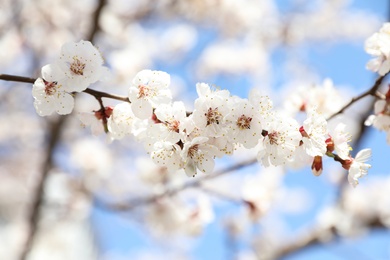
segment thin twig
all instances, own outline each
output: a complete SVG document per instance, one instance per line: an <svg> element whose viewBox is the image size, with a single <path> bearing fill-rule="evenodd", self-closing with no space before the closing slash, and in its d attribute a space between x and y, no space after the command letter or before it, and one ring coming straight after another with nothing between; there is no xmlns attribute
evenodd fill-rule
<svg viewBox="0 0 390 260"><path fill-rule="evenodd" d="M108 98L122 101L126 102L130 102L127 96L122 96L108 93L87 88L83 92L91 95L95 97L96 98Z"/></svg>
<svg viewBox="0 0 390 260"><path fill-rule="evenodd" d="M0 80L9 81L25 83L32 83L32 84L37 80L34 78L25 77L21 76L18 76L6 74L0 74Z"/></svg>
<svg viewBox="0 0 390 260"><path fill-rule="evenodd" d="M331 237L339 237L338 231L337 227L332 225L326 228L314 228L306 233L300 236L294 236L294 239L284 244L278 248L275 254L275 259L278 259L284 256L291 255L292 253L296 253L310 246L322 243L324 242L323 239L325 233ZM365 223L368 228L387 228L380 219L379 216L377 216L367 223Z"/></svg>
<svg viewBox="0 0 390 260"><path fill-rule="evenodd" d="M359 95L351 99L352 100L340 109L340 110L329 117L326 119L329 120L342 113L353 104L363 98L370 95L372 96L376 96L377 95L377 91L386 75L388 75L388 73L384 75L379 77L375 82L375 83L371 88Z"/></svg>
<svg viewBox="0 0 390 260"><path fill-rule="evenodd" d="M127 96L122 96L108 93L87 88L82 92L89 94L93 96L97 99L102 98L108 98L122 101L126 102L130 102ZM34 78L32 78L20 76L5 74L0 74L0 80L11 81L15 82L28 83L32 83L32 84L37 80Z"/></svg>
<svg viewBox="0 0 390 260"><path fill-rule="evenodd" d="M230 195L219 191L215 189L212 189L208 187L203 186L199 186L199 189L210 195L223 200L226 201L236 204L243 204L247 203L242 199L238 197L234 197Z"/></svg>
<svg viewBox="0 0 390 260"><path fill-rule="evenodd" d="M220 170L214 173L198 179L194 181L187 182L181 186L166 190L163 194L156 195L152 195L147 197L142 198L134 199L126 203L109 203L102 200L98 198L95 198L95 205L103 209L106 209L114 211L127 211L132 210L140 206L144 206L153 203L159 199L163 197L167 197L172 196L186 189L200 187L204 181L214 179L226 175L227 173L234 172L248 166L252 165L257 162L256 158L241 162Z"/></svg>
<svg viewBox="0 0 390 260"><path fill-rule="evenodd" d="M100 29L100 27L99 22L102 11L107 2L107 0L100 0L98 1L98 5L96 8L91 22L92 24L92 26L87 37L87 40L93 42L96 36Z"/></svg>

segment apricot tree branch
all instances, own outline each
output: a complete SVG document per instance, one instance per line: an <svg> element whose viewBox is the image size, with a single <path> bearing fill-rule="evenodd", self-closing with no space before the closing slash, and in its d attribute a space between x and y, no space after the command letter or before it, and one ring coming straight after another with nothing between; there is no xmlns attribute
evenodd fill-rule
<svg viewBox="0 0 390 260"><path fill-rule="evenodd" d="M129 211L141 206L147 205L153 203L159 199L163 197L169 197L174 195L186 189L191 188L201 187L202 183L208 180L214 179L225 175L228 173L234 172L248 166L255 164L257 161L256 157L227 167L218 171L214 173L198 179L194 181L189 181L180 186L175 187L167 190L162 194L153 195L146 197L131 200L125 203L109 203L102 200L98 198L95 198L95 205L103 209L106 209L114 211Z"/></svg>
<svg viewBox="0 0 390 260"><path fill-rule="evenodd" d="M329 227L323 228L316 227L305 233L301 235L294 236L294 239L280 246L276 251L275 255L275 259L283 258L281 257L285 256L293 254L291 253L296 253L310 246L317 244L324 243L324 236L325 234L331 238L340 237L337 227L331 224ZM388 228L380 219L378 215L377 217L366 223L365 224L366 227L371 229L376 228Z"/></svg>
<svg viewBox="0 0 390 260"><path fill-rule="evenodd" d="M106 98L118 100L126 102L130 102L127 96L122 96L108 93L87 88L82 92L89 94L93 96L97 99L102 98ZM5 74L0 74L0 80L8 81L25 83L29 83L33 84L36 80L35 78L32 78L20 76Z"/></svg>
<svg viewBox="0 0 390 260"><path fill-rule="evenodd" d="M329 120L342 113L353 104L363 98L370 95L373 96L377 96L377 91L381 84L383 80L389 73L385 74L386 75L381 76L377 79L372 87L359 95L351 99L352 100L340 109L340 110L329 117L326 119Z"/></svg>

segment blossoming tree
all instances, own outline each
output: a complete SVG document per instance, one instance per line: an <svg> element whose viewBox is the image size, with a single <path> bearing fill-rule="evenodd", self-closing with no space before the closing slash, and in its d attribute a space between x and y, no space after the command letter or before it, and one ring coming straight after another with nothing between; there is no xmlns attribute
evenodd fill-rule
<svg viewBox="0 0 390 260"><path fill-rule="evenodd" d="M103 211L142 225L137 229L147 232L155 243L165 244L163 259L181 259L194 254L192 247L183 247L183 237L202 240L210 225L220 225L225 234L214 234L214 238L225 239L228 257L240 259L272 259L288 255L316 243L322 243L338 236L350 236L365 228L389 226L389 199L383 194L389 187L389 178L375 179L365 178L371 166L372 148L359 146L367 128L387 132L387 143L390 143L390 90L384 82L390 70L390 23L382 23L372 14L352 11L344 1L316 1L317 11L310 10L310 3L291 5L287 15L272 1L202 1L124 2L88 1L56 3L42 0L31 3L24 1L4 1L4 6L16 11L13 16L0 22L2 27L13 25L0 42L4 49L18 43L1 61L1 103L3 120L1 134L2 153L0 214L5 219L0 231L4 240L0 249L0 257L8 259L118 259L105 251L104 239L96 238L106 222L92 220ZM286 72L296 74L284 80L286 95L275 94L271 87L276 77L271 54L283 48L292 53L306 42L334 40L365 42L365 51L374 57L365 66L377 75L361 93L350 93L334 85L330 78L320 79L296 57L289 57L283 62ZM317 177L311 185L326 182L336 199L316 212L309 231L301 232L293 238L279 233L277 221L281 202L289 200L303 211L307 210L307 192L296 199L285 181L298 169L311 171ZM131 259L146 257L143 252L129 250ZM234 78L244 74L248 82L237 84ZM120 233L130 241L135 238L123 229ZM375 161L385 160L386 155L374 153ZM21 60L27 68L10 69ZM69 25L58 23L57 13ZM371 97L376 103L363 103ZM43 7L50 3L50 11ZM227 73L226 80L218 81ZM83 17L92 17L87 23ZM172 241L163 241L169 235Z"/></svg>

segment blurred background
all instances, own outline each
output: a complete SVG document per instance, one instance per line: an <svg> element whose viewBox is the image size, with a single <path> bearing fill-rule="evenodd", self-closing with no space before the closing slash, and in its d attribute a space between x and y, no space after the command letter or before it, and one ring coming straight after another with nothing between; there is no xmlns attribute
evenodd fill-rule
<svg viewBox="0 0 390 260"><path fill-rule="evenodd" d="M82 93L77 94L75 110L70 116L39 117L34 111L31 84L0 81L0 259L102 259L106 260L149 259L390 259L390 182L387 162L390 150L385 134L361 125L372 111L372 100L369 96L355 104L342 115L329 121L330 127L340 121L346 123L354 138L353 154L365 147L373 148L372 169L354 190L346 181L347 173L335 162L325 159L323 174L317 178L311 173L310 164L284 168L267 168L247 160L256 156L255 150L238 149L234 155L217 160L215 177L204 180L202 174L191 180L182 172L170 174L154 165L133 137L107 144L106 135L93 136L89 127L82 124L78 115L99 109L99 104L92 96ZM197 96L195 86L197 82L205 82L244 98L254 88L271 97L275 107L302 121L306 116L297 110L297 99L314 88L325 91L316 97L329 116L350 100L371 87L378 76L364 68L370 57L364 50L364 42L389 19L390 7L388 1L342 0L187 0L183 1L171 0L81 0L77 1L21 0L0 0L0 73L36 78L40 76L40 68L58 58L63 43L89 40L98 47L112 73L110 81L91 85L93 89L126 96L133 77L142 69L162 70L170 74L174 100L182 100L190 112ZM105 105L115 106L119 101L104 99ZM384 81L382 91L386 90Z"/></svg>

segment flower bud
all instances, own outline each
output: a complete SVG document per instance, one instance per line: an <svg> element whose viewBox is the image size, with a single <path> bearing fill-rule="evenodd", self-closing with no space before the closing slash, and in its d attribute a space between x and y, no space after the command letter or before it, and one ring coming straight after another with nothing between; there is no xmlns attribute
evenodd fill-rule
<svg viewBox="0 0 390 260"><path fill-rule="evenodd" d="M320 176L322 172L323 169L322 158L321 156L315 156L311 167L312 171L312 173L316 176Z"/></svg>
<svg viewBox="0 0 390 260"><path fill-rule="evenodd" d="M335 149L335 145L333 140L332 137L329 137L325 142L327 146L326 145L327 149L327 153L333 153L334 149Z"/></svg>

